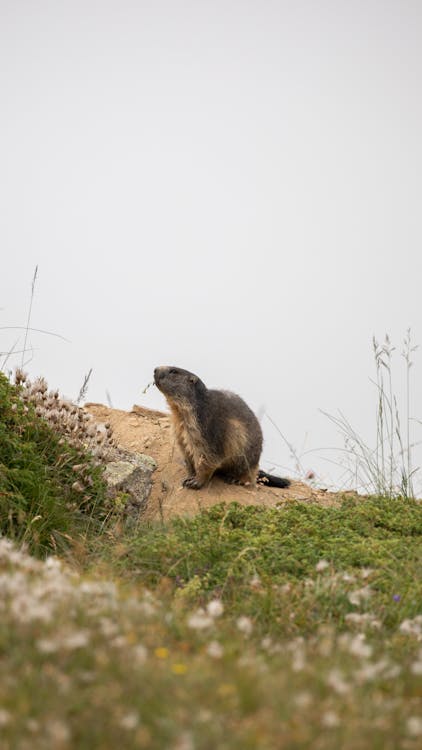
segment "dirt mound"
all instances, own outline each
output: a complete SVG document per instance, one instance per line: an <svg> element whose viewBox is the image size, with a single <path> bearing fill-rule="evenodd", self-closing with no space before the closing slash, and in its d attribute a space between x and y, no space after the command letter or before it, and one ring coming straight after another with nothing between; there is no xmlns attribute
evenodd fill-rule
<svg viewBox="0 0 422 750"><path fill-rule="evenodd" d="M182 481L186 474L184 463L172 433L169 415L163 412L148 409L135 405L130 412L110 408L101 404L87 403L84 407L100 422L111 422L116 441L125 449L144 453L152 457L157 463L157 468L153 475L153 485L146 513L146 517L166 519L176 515L190 515L220 502L238 502L244 505L256 504L266 507L272 507L281 502L286 502L290 500L313 501L323 505L331 505L339 503L343 495L317 490L301 482L292 480L292 485L285 489L279 489L262 486L244 487L225 484L222 480L214 477L208 487L195 491L183 488Z"/></svg>

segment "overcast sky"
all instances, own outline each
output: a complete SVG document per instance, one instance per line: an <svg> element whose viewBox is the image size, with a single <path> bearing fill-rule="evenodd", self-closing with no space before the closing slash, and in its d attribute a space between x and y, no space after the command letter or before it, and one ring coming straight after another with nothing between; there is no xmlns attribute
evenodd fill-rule
<svg viewBox="0 0 422 750"><path fill-rule="evenodd" d="M404 371L400 356L401 340L410 325L414 342L422 344L422 213L422 3L408 0L300 0L92 1L0 0L0 253L0 323L4 326L25 325L34 268L39 264L31 325L62 334L70 343L34 332L29 339L35 351L28 370L75 397L87 370L94 368L87 399L106 403L106 389L115 407L128 408L135 403L164 408L164 400L154 387L141 396L157 364L175 364L196 372L207 385L235 390L261 415L263 408L299 451L342 444L332 424L317 410L342 410L369 441L375 432L375 391L369 380L374 374L371 339L388 331L397 347L397 392L403 397ZM264 417L264 467L277 464L294 469L288 450L270 421ZM422 356L418 351L412 375L412 414L422 419ZM332 452L304 455L303 466L330 478ZM9 350L20 331L0 330L0 350ZM422 429L415 423L414 439L422 439Z"/></svg>

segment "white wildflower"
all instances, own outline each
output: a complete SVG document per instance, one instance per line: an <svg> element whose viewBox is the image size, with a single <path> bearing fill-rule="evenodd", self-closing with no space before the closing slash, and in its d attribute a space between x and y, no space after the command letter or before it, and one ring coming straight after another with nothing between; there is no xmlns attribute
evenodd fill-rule
<svg viewBox="0 0 422 750"><path fill-rule="evenodd" d="M299 708L305 709L311 705L312 701L312 696L309 692L304 691L297 693L294 700L295 705Z"/></svg>
<svg viewBox="0 0 422 750"><path fill-rule="evenodd" d="M328 568L329 566L329 562L324 559L320 559L322 560L319 560L315 567L315 569L317 572L321 572Z"/></svg>
<svg viewBox="0 0 422 750"><path fill-rule="evenodd" d="M365 642L365 634L359 633L352 638L349 643L348 649L351 654L358 657L365 658L369 658L372 653L372 647Z"/></svg>
<svg viewBox="0 0 422 750"><path fill-rule="evenodd" d="M62 641L62 647L67 650L73 650L86 647L89 643L90 636L88 632L83 630L79 630L81 631L76 631L64 637Z"/></svg>
<svg viewBox="0 0 422 750"><path fill-rule="evenodd" d="M422 659L421 661L417 661L413 662L410 668L412 673L416 675L422 675Z"/></svg>
<svg viewBox="0 0 422 750"><path fill-rule="evenodd" d="M359 606L362 603L368 600L372 592L369 586L364 586L366 587L361 588L349 593L348 598L351 604L355 606Z"/></svg>
<svg viewBox="0 0 422 750"><path fill-rule="evenodd" d="M43 638L45 639L40 639L36 641L36 646L40 653L48 654L55 653L59 648L58 644L54 639L49 639Z"/></svg>
<svg viewBox="0 0 422 750"><path fill-rule="evenodd" d="M200 709L198 713L197 714L197 720L202 723L205 723L213 720L213 716L212 712L207 709Z"/></svg>
<svg viewBox="0 0 422 750"><path fill-rule="evenodd" d="M419 615L412 619L407 619L402 622L399 627L399 630L402 634L415 636L418 640L422 640L422 615Z"/></svg>
<svg viewBox="0 0 422 750"><path fill-rule="evenodd" d="M151 617L155 615L157 611L158 602L153 595L149 590L144 590L142 596L141 600L132 597L130 601L130 608L134 611L138 612L143 615L147 617Z"/></svg>
<svg viewBox="0 0 422 750"><path fill-rule="evenodd" d="M222 615L224 610L224 607L220 599L214 599L208 603L206 608L207 612L212 618L216 618Z"/></svg>
<svg viewBox="0 0 422 750"><path fill-rule="evenodd" d="M187 620L187 625L192 629L198 630L205 629L211 626L214 622L213 618L206 614L206 612L201 608L190 615Z"/></svg>
<svg viewBox="0 0 422 750"><path fill-rule="evenodd" d="M47 732L52 741L56 746L69 741L70 737L70 731L67 725L62 721L58 719L51 719L48 723L46 727Z"/></svg>
<svg viewBox="0 0 422 750"><path fill-rule="evenodd" d="M44 563L46 568L52 570L61 570L62 566L61 562L58 558L53 556L50 556L46 558L45 563Z"/></svg>
<svg viewBox="0 0 422 750"><path fill-rule="evenodd" d="M327 711L322 714L321 723L324 727L329 728L334 728L340 725L340 721L338 715L333 711Z"/></svg>
<svg viewBox="0 0 422 750"><path fill-rule="evenodd" d="M135 661L139 664L143 664L146 661L148 654L147 650L145 646L141 644L138 644L133 647L132 652L134 656Z"/></svg>
<svg viewBox="0 0 422 750"><path fill-rule="evenodd" d="M32 733L37 733L40 729L40 722L35 719L29 718L26 722L26 726L28 730Z"/></svg>
<svg viewBox="0 0 422 750"><path fill-rule="evenodd" d="M273 644L273 642L270 636L265 636L261 641L261 646L264 650L268 651L272 648Z"/></svg>
<svg viewBox="0 0 422 750"><path fill-rule="evenodd" d="M224 652L222 645L218 642L214 640L209 643L206 650L208 655L213 658L215 659L219 659L223 656Z"/></svg>
<svg viewBox="0 0 422 750"><path fill-rule="evenodd" d="M125 636L121 634L122 635L116 635L110 642L110 646L119 649L125 648L127 644L127 640Z"/></svg>
<svg viewBox="0 0 422 750"><path fill-rule="evenodd" d="M99 621L99 629L102 635L103 635L107 638L111 638L117 634L118 630L118 626L113 622L109 619L105 617L101 617Z"/></svg>
<svg viewBox="0 0 422 750"><path fill-rule="evenodd" d="M253 624L250 618L246 616L240 616L236 621L236 625L239 631L243 633L248 637L252 632L253 628Z"/></svg>
<svg viewBox="0 0 422 750"><path fill-rule="evenodd" d="M372 627L377 628L381 627L381 623L377 620L376 620L374 616L369 613L358 613L352 612L345 615L345 620L348 624L352 624L360 627L367 625Z"/></svg>
<svg viewBox="0 0 422 750"><path fill-rule="evenodd" d="M144 616L148 617L152 617L156 612L156 607L150 600L144 599L143 601L139 603L139 610Z"/></svg>
<svg viewBox="0 0 422 750"><path fill-rule="evenodd" d="M406 727L408 732L411 736L416 737L422 735L422 718L415 716L407 718Z"/></svg>
<svg viewBox="0 0 422 750"><path fill-rule="evenodd" d="M10 612L17 622L25 624L35 621L39 621L47 623L52 620L55 608L55 603L51 600L50 602L37 600L34 595L33 599L28 591L23 590L20 595L11 601L10 606Z"/></svg>
<svg viewBox="0 0 422 750"><path fill-rule="evenodd" d="M6 726L10 721L12 717L11 713L6 709L2 708L0 708L0 727Z"/></svg>
<svg viewBox="0 0 422 750"><path fill-rule="evenodd" d="M350 690L350 685L346 681L343 676L340 670L334 669L328 673L326 681L329 687L331 687L334 691L340 695L346 695Z"/></svg>
<svg viewBox="0 0 422 750"><path fill-rule="evenodd" d="M382 674L386 672L384 671L389 667L389 663L387 659L380 659L378 662L368 663L363 666L359 669L355 671L355 678L359 683L363 683L372 681L377 678Z"/></svg>
<svg viewBox="0 0 422 750"><path fill-rule="evenodd" d="M129 712L120 718L119 725L122 729L129 731L134 730L139 724L139 716L137 712Z"/></svg>
<svg viewBox="0 0 422 750"><path fill-rule="evenodd" d="M303 646L298 645L296 649L292 652L292 661L291 665L294 672L300 672L305 668L306 664L305 652Z"/></svg>

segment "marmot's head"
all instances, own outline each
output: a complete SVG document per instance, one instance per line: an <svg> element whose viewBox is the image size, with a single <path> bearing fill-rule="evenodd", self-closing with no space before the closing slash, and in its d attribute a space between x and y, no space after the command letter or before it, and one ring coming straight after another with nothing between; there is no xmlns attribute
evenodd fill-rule
<svg viewBox="0 0 422 750"><path fill-rule="evenodd" d="M190 403L195 403L198 397L206 392L206 387L202 381L194 374L184 369L172 366L161 366L154 369L154 383L167 398L169 400L177 402L187 401Z"/></svg>

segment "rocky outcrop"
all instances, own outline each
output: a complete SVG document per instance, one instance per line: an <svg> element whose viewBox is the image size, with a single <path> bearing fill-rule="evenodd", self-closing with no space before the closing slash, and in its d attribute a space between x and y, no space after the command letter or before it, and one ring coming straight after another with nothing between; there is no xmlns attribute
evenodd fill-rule
<svg viewBox="0 0 422 750"><path fill-rule="evenodd" d="M120 494L125 495L125 511L129 516L137 518L146 508L152 485L152 474L158 464L151 457L140 453L126 451L120 449L118 457L106 464L104 475L112 498L116 498Z"/></svg>

